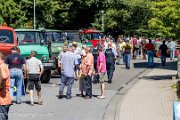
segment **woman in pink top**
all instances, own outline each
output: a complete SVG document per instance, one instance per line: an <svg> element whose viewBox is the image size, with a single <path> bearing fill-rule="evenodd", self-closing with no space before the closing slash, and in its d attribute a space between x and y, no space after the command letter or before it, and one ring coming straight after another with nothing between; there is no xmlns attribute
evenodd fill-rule
<svg viewBox="0 0 180 120"><path fill-rule="evenodd" d="M101 95L97 97L100 99L105 99L105 93L104 95L105 89L104 78L106 70L106 61L105 56L103 52L103 48L101 45L98 50L99 54L97 61L97 67L99 78L100 83Z"/></svg>

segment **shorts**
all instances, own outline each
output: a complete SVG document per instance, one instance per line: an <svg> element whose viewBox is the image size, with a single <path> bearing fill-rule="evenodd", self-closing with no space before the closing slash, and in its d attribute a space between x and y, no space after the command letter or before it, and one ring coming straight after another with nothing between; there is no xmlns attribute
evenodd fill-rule
<svg viewBox="0 0 180 120"><path fill-rule="evenodd" d="M29 80L28 83L28 89L30 90L34 90L34 85L36 89L37 90L41 90L41 81L39 80Z"/></svg>
<svg viewBox="0 0 180 120"><path fill-rule="evenodd" d="M99 82L101 83L104 83L105 79L105 73L100 73L98 74L99 78Z"/></svg>

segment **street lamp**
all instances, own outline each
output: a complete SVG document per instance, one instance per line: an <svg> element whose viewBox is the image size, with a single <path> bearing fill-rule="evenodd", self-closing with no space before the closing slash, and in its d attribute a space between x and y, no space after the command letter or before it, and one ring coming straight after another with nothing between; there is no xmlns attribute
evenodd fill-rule
<svg viewBox="0 0 180 120"><path fill-rule="evenodd" d="M103 28L101 28L104 33L104 10L101 10L102 20L102 26L101 27Z"/></svg>
<svg viewBox="0 0 180 120"><path fill-rule="evenodd" d="M34 29L36 29L36 4L35 6L36 2L35 0L34 1L34 23L33 21L34 25Z"/></svg>

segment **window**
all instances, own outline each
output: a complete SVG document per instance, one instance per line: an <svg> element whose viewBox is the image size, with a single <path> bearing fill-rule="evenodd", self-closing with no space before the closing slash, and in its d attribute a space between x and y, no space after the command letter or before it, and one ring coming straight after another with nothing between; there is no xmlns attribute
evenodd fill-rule
<svg viewBox="0 0 180 120"><path fill-rule="evenodd" d="M14 43L14 39L13 32L10 30L0 30L0 43Z"/></svg>
<svg viewBox="0 0 180 120"><path fill-rule="evenodd" d="M16 32L19 44L39 44L41 40L40 37L40 32Z"/></svg>

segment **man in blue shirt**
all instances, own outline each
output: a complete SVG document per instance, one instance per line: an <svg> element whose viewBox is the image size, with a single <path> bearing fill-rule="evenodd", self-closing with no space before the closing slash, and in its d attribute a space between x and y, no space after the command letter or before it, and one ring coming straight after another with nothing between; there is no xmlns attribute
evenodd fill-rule
<svg viewBox="0 0 180 120"><path fill-rule="evenodd" d="M72 98L71 94L71 90L74 82L75 74L75 66L78 65L77 57L76 54L72 53L74 52L74 47L70 46L68 49L70 50L68 51L67 52L62 54L61 63L60 61L61 65L60 64L61 68L61 83L59 93L59 97L57 98L62 99L63 97L63 93L65 85L67 85L67 97L65 98L70 99Z"/></svg>
<svg viewBox="0 0 180 120"><path fill-rule="evenodd" d="M112 44L110 41L108 44L108 47L105 51L106 62L106 66L108 78L108 83L112 83L112 81L113 73L115 69L115 61L117 57L117 53L115 49L112 48Z"/></svg>

